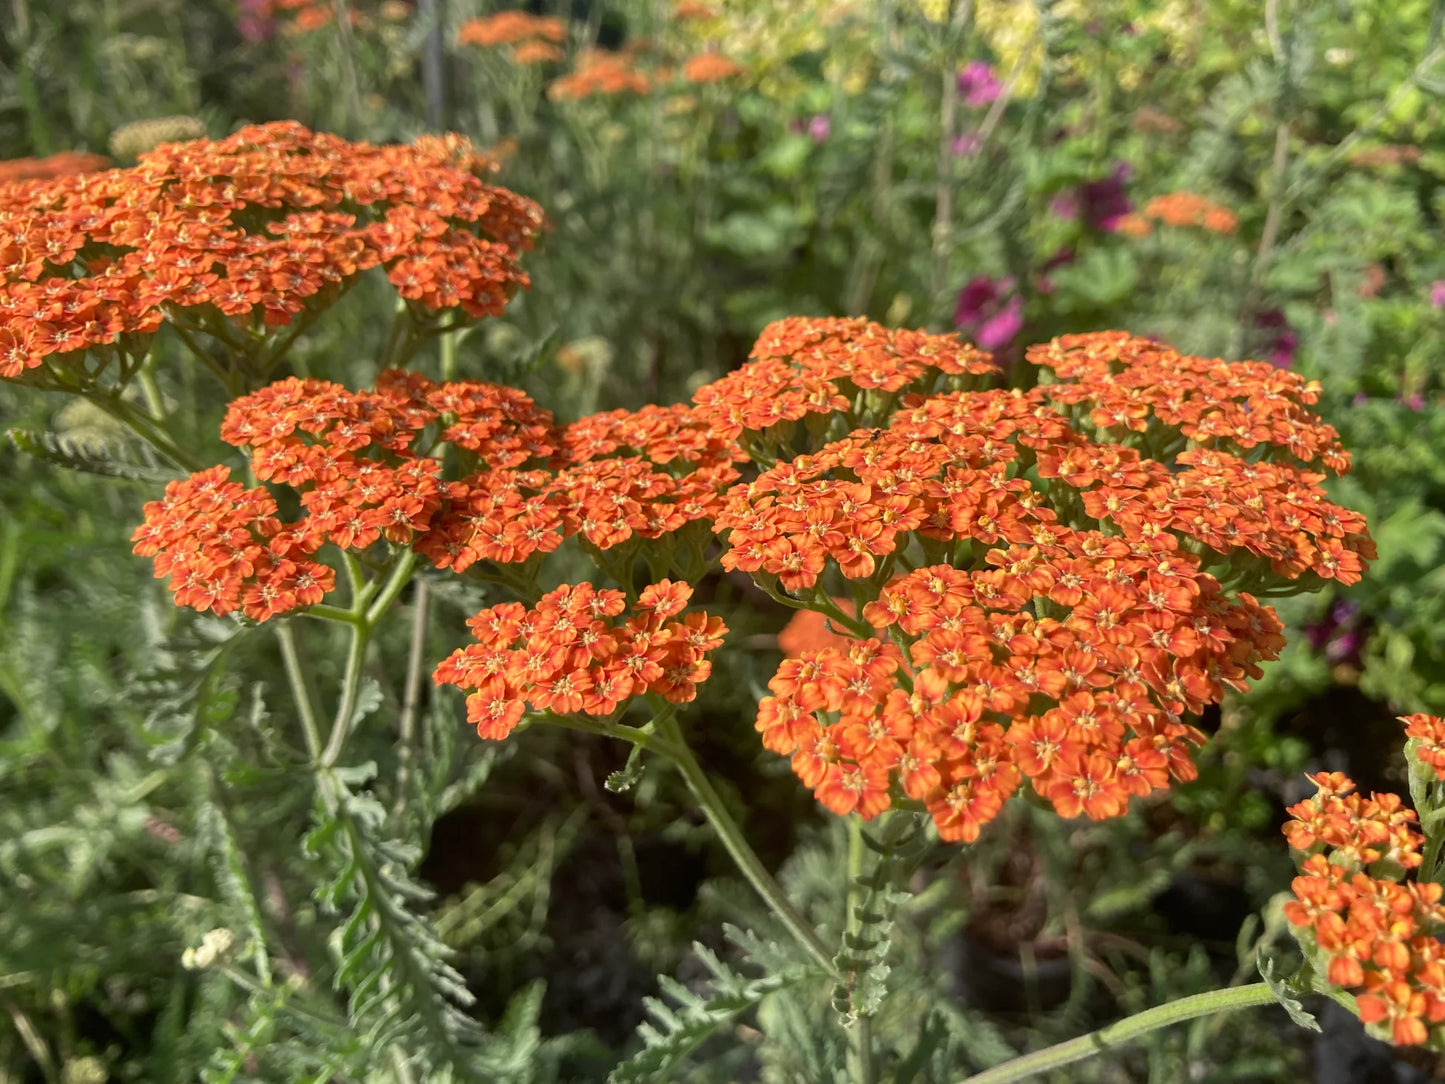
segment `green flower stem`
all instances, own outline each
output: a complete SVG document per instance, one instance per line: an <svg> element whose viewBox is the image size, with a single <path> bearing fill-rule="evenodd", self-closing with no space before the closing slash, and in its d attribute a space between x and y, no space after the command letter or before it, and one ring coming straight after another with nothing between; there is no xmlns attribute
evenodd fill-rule
<svg viewBox="0 0 1445 1084"><path fill-rule="evenodd" d="M321 750L319 723L309 680L300 659L293 631L289 623L282 621L275 628L275 634L279 643L288 680L305 736L308 752L313 760L317 759Z"/></svg>
<svg viewBox="0 0 1445 1084"><path fill-rule="evenodd" d="M352 728L366 654L374 629L411 577L417 559L414 551L406 550L401 553L378 593L375 581L366 581L358 563L350 554L343 554L344 563L351 580L353 605L349 625L349 644L340 697L330 736L318 763L321 768L328 769L336 766Z"/></svg>
<svg viewBox="0 0 1445 1084"><path fill-rule="evenodd" d="M862 876L866 850L863 835L863 822L861 817L854 815L847 818L849 837L845 929L848 934L856 934L861 924L858 913L862 891L858 883ZM872 1084L875 1078L871 1033L871 1017L859 1013L849 1029L849 1059L852 1079L859 1084Z"/></svg>
<svg viewBox="0 0 1445 1084"><path fill-rule="evenodd" d="M364 622L365 618L351 610L344 609L324 603L318 603L300 611L301 615L308 616L349 625L356 625Z"/></svg>
<svg viewBox="0 0 1445 1084"><path fill-rule="evenodd" d="M708 820L739 869L777 917L831 977L837 980L841 978L833 962L832 954L816 932L792 905L781 888L749 845L740 828L727 812L726 806L688 745L675 718L667 716L659 719L658 728L672 749L672 760L681 773Z"/></svg>
<svg viewBox="0 0 1445 1084"><path fill-rule="evenodd" d="M191 456L177 445L159 423L116 394L98 391L81 392L87 400L118 421L125 425L137 436L178 467L192 473L203 468Z"/></svg>
<svg viewBox="0 0 1445 1084"><path fill-rule="evenodd" d="M1141 1012L1084 1036L1016 1058L967 1078L962 1084L1003 1084L1023 1080L1130 1043L1153 1031L1203 1016L1274 1003L1277 999L1266 983L1262 982L1248 985L1198 994Z"/></svg>
<svg viewBox="0 0 1445 1084"><path fill-rule="evenodd" d="M380 592L365 610L364 617L366 625L374 627L400 593L410 581L418 560L416 552L407 548L399 556Z"/></svg>
<svg viewBox="0 0 1445 1084"><path fill-rule="evenodd" d="M638 746L646 751L675 762L678 757L678 751L673 744L643 730L623 724L588 717L553 715L549 714L544 721L548 724L576 731L622 740Z"/></svg>

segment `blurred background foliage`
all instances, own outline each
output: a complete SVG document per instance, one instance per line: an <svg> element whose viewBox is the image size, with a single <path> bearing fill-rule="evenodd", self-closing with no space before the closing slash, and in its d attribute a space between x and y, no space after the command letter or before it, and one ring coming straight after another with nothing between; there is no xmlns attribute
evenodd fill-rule
<svg viewBox="0 0 1445 1084"><path fill-rule="evenodd" d="M1307 770L1346 770L1366 789L1399 785L1397 712L1445 710L1445 295L1442 4L1428 0L1273 1L1009 0L600 0L533 4L563 35L479 44L465 29L499 10L483 0L13 0L0 14L0 155L13 160L86 150L126 165L151 142L283 118L370 142L406 140L441 124L491 149L502 183L539 201L550 218L529 291L456 344L459 375L520 384L561 417L679 399L741 363L764 323L785 314L862 314L891 325L959 331L1013 363L1024 345L1066 332L1123 327L1199 354L1270 359L1320 381L1320 409L1356 457L1333 499L1368 512L1381 557L1363 583L1284 605L1292 645L1255 689L1212 719L1199 780L1114 822L1077 825L1016 806L973 848L934 849L919 864L885 950L896 992L877 1035L898 1080L945 1080L1129 1011L1252 975L1254 952L1274 943L1279 918L1266 906L1292 875L1277 829ZM155 480L73 474L9 449L0 472L0 980L0 1081L407 1080L348 1029L326 945L338 921L313 896L328 862L296 845L313 817L304 755L275 723L265 690L281 671L273 641L172 607L127 542ZM387 803L366 843L412 920L426 923L475 1000L468 1022L482 1059L414 1079L598 1080L625 1055L661 972L701 998L668 1056L626 1079L813 1081L834 1058L807 1024L826 1008L766 946L768 926L670 777L646 774L621 797L601 785L624 757L598 740L546 731L494 748L472 740L453 697L427 694L407 755L397 752L408 632L394 629L376 671L369 766ZM702 704L699 745L759 850L812 917L838 925L843 832L756 743L749 711L776 664L784 613L737 582L705 585L735 631ZM1070 1080L1257 1080L1338 1079L1282 1014L1256 1013L1160 1034L1126 1055L1068 1070ZM372 379L388 311L361 288L297 342L296 365L355 387ZM0 389L5 424L111 448L124 439L99 416L7 386ZM437 583L422 647L433 660L449 651L483 595ZM225 403L193 396L196 432L211 433ZM436 346L415 363L436 376Z"/></svg>

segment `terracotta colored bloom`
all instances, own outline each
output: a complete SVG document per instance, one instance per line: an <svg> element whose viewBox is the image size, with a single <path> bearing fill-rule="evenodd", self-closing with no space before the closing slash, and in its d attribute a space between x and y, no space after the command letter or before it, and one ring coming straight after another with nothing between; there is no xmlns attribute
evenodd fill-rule
<svg viewBox="0 0 1445 1084"><path fill-rule="evenodd" d="M662 581L646 589L633 613L625 617L625 599L621 591L596 589L589 583L561 587L545 595L531 610L512 603L482 611L468 622L478 642L456 651L435 670L435 681L473 691L467 698L468 717L483 738L499 740L511 732L528 711L536 713L610 715L631 698L652 691L675 703L690 702L711 671L706 655L720 645L727 630L721 620L696 612L676 621L693 593L686 584Z"/></svg>
<svg viewBox="0 0 1445 1084"><path fill-rule="evenodd" d="M1238 223L1237 216L1226 208L1198 194L1180 191L1153 198L1147 202L1141 216L1146 220L1155 220L1172 227L1198 227L1214 233L1229 234L1234 232Z"/></svg>
<svg viewBox="0 0 1445 1084"><path fill-rule="evenodd" d="M1404 879L1407 872L1420 866L1423 838L1417 830L1415 813L1394 794L1357 795L1350 780L1337 774L1316 776L1317 795L1289 809L1291 817L1284 830L1292 849L1305 854L1284 912L1301 946L1331 983L1356 992L1359 1016L1377 1035L1400 1046L1426 1043L1432 1027L1445 1020L1445 940L1445 915L1440 884ZM1408 734L1421 743L1416 752L1433 745L1445 725L1435 716L1407 716Z"/></svg>
<svg viewBox="0 0 1445 1084"><path fill-rule="evenodd" d="M122 340L129 356L144 356L150 338L167 322L185 324L192 336L263 337L326 305L365 270L381 265L400 295L419 310L458 310L471 320L498 313L527 278L516 262L542 224L537 206L480 178L493 167L459 137L423 137L410 147L354 144L286 122L246 128L225 139L167 143L141 155L136 167L0 188L0 321L15 338L0 365L0 377L11 378L48 364L75 365L89 354L109 360Z"/></svg>
<svg viewBox="0 0 1445 1084"><path fill-rule="evenodd" d="M25 158L0 161L0 186L24 181L41 180L96 172L107 169L112 163L103 156L81 151L65 151L42 158Z"/></svg>
<svg viewBox="0 0 1445 1084"><path fill-rule="evenodd" d="M457 42L460 46L469 44L485 47L523 43L531 39L557 44L566 41L566 24L558 18L535 16L521 10L505 10L489 16L474 18L462 24L457 33Z"/></svg>
<svg viewBox="0 0 1445 1084"><path fill-rule="evenodd" d="M1361 517L1328 502L1318 482L1348 464L1334 433L1306 410L1318 390L1271 365L1191 359L1157 343L1115 333L1068 337L1028 351L1029 360L1051 371L1033 390L941 390L907 395L886 417L796 455L794 417L825 433L839 415L858 419L867 397L839 382L811 383L843 344L876 351L877 337L863 324L799 323L770 327L749 365L697 394L700 405L740 424L745 442L777 428L779 460L727 492L713 525L726 540L723 568L747 572L770 590L821 609L824 587L841 577L866 599L860 617L889 638L860 641L843 637L789 651L759 709L756 724L766 748L790 757L797 777L829 808L876 815L900 792L925 803L944 839L971 841L1019 787L1028 786L1065 816L1117 817L1132 799L1195 776L1190 750L1204 738L1186 719L1255 677L1284 644L1279 619L1238 583L1240 562L1257 570L1250 584L1275 591L1295 578L1355 578L1373 551ZM955 347L952 337L919 336L911 348L939 359ZM1179 448L1165 460L1146 457L1137 434L1148 433L1152 448ZM774 354L793 358L795 367L777 370Z"/></svg>
<svg viewBox="0 0 1445 1084"><path fill-rule="evenodd" d="M741 64L717 53L701 53L688 58L683 64L682 75L686 81L694 83L709 83L722 81L742 73L745 69Z"/></svg>
<svg viewBox="0 0 1445 1084"><path fill-rule="evenodd" d="M581 53L577 56L573 71L554 80L548 86L548 96L557 101L579 100L595 96L614 96L628 93L647 94L652 88L652 81L647 74L633 66L631 59L625 54L593 49Z"/></svg>

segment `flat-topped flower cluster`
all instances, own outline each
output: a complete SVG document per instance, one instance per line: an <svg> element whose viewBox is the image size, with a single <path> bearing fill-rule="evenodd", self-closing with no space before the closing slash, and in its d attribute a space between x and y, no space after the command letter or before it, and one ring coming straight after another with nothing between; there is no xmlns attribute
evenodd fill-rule
<svg viewBox="0 0 1445 1084"><path fill-rule="evenodd" d="M135 537L184 604L263 619L315 602L335 582L319 551L405 546L455 574L517 564L533 584L544 555L576 536L625 593L584 585L545 596L538 609L493 606L473 623L479 642L442 666L437 678L472 690L469 713L485 737L502 737L528 712L610 714L639 689L686 700L702 678L715 620L696 613L696 629L605 624L625 606L633 561L646 558L655 580L689 549L795 607L827 615L846 640L784 661L759 708L755 727L829 810L871 817L899 801L928 809L943 839L969 841L1026 784L1065 816L1115 817L1130 800L1196 774L1190 751L1204 739L1188 718L1256 676L1283 644L1281 624L1260 598L1357 578L1373 551L1362 517L1328 501L1320 482L1349 463L1333 431L1307 410L1319 389L1274 366L1188 357L1152 341L1118 333L1065 337L1028 352L1042 379L1029 391L986 386L999 375L988 356L953 336L882 328L863 319L794 319L767 327L747 365L697 392L691 404L598 414L563 426L517 390L478 382L438 383L390 371L368 392L294 378L233 402L222 436L247 450L257 480L296 491L301 519L282 523L268 489L229 483L222 468L173 485ZM545 636L559 608L566 614L563 640ZM626 670L637 650L652 651L644 672ZM584 597L589 633L575 632Z"/></svg>
<svg viewBox="0 0 1445 1084"><path fill-rule="evenodd" d="M381 265L400 297L428 311L458 310L470 319L496 314L528 279L517 263L518 252L530 246L543 221L536 204L484 180L492 166L459 137L421 137L413 145L376 146L311 132L291 121L244 128L226 139L165 144L141 156L137 165L0 188L0 377L17 378L48 363L75 369L88 351L143 356L154 333L169 319L229 340L290 324L305 310L323 307L360 272Z"/></svg>

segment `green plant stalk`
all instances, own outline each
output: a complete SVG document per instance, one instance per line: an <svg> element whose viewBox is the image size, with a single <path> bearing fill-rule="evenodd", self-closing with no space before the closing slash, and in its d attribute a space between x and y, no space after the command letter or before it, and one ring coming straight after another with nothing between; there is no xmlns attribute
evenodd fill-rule
<svg viewBox="0 0 1445 1084"><path fill-rule="evenodd" d="M302 665L292 629L288 623L282 622L275 627L275 634L280 646L284 666L307 744L307 750L313 761L319 757L322 747L318 720L309 681Z"/></svg>
<svg viewBox="0 0 1445 1084"><path fill-rule="evenodd" d="M1261 983L1202 993L1149 1009L1083 1036L1025 1055L966 1078L962 1084L1005 1084L1026 1079L1130 1043L1156 1030L1200 1017L1273 1003L1277 999L1266 983Z"/></svg>
<svg viewBox="0 0 1445 1084"><path fill-rule="evenodd" d="M862 876L865 853L862 818L855 815L848 817L849 838L845 929L850 934L855 934L860 926L857 910L859 905L859 880ZM872 1084L875 1078L871 1033L871 1017L859 1013L849 1030L849 1057L852 1078L860 1084Z"/></svg>
<svg viewBox="0 0 1445 1084"><path fill-rule="evenodd" d="M667 714L658 720L658 727L671 752L665 753L681 773L706 817L741 873L745 876L775 915L834 980L841 978L833 962L831 953L817 933L797 911L748 843L740 828L728 813L725 804L688 745L675 718Z"/></svg>

